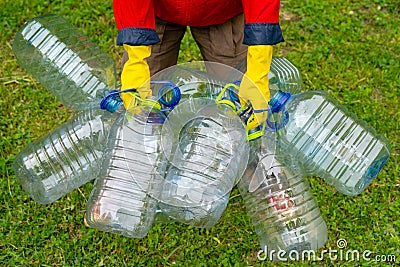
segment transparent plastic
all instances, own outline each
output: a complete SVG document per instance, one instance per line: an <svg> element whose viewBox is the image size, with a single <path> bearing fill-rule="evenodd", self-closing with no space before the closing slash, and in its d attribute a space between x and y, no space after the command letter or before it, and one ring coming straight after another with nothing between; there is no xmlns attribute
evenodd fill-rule
<svg viewBox="0 0 400 267"><path fill-rule="evenodd" d="M271 64L269 75L268 74L269 80L269 86L272 93L278 90L289 92L292 94L295 94L301 92L303 88L303 84L300 72L291 61L284 57L273 57Z"/></svg>
<svg viewBox="0 0 400 267"><path fill-rule="evenodd" d="M372 182L384 165L391 154L387 140L382 136L377 134L375 130L346 109L326 93L322 91L311 91L294 95L288 98L283 92L278 92L270 102L282 113L287 113L287 124L278 133L278 141L281 151L292 151L293 155L299 159L305 172L310 175L315 175L325 179L328 183L333 185L339 191L347 195L358 195Z"/></svg>
<svg viewBox="0 0 400 267"><path fill-rule="evenodd" d="M68 193L98 176L107 137L112 124L117 115L98 109L96 110L88 110L77 113L71 120L63 124L46 135L28 145L19 152L16 156L13 163L13 169L18 180L22 185L25 191L37 202L43 204L50 203L58 199Z"/></svg>
<svg viewBox="0 0 400 267"><path fill-rule="evenodd" d="M227 205L230 192L241 176L247 164L249 149L246 139L246 133L240 119L235 113L231 107L223 104L217 106L214 101L198 98L185 101L180 104L168 115L172 128L179 129L177 144L167 172L161 193L159 207L164 214L173 220L197 227L209 228L216 224L220 218Z"/></svg>
<svg viewBox="0 0 400 267"><path fill-rule="evenodd" d="M215 99L227 83L231 83L240 82L243 76L243 72L246 68L244 62L235 69L220 63L196 61L195 62L185 63L173 66L163 70L152 76L152 81L169 80L178 86L181 92L183 98L206 98ZM274 57L271 64L271 68L268 75L269 79L269 85L272 95L279 90L285 90L293 94L298 93L303 89L302 79L299 71L289 60L283 57ZM154 96L158 94L164 85L160 84L153 87Z"/></svg>
<svg viewBox="0 0 400 267"><path fill-rule="evenodd" d="M194 61L196 62L185 63L173 66L165 69L152 76L151 81L161 81L166 80L170 81L179 87L182 99L195 98L202 98L215 99L227 83L231 83L242 78L243 74L239 71L223 64L211 62ZM155 84L152 89L155 96L162 98L164 91L162 90L164 86L163 84Z"/></svg>
<svg viewBox="0 0 400 267"><path fill-rule="evenodd" d="M171 135L168 125L163 114L156 110L138 106L132 110L122 113L112 127L99 177L96 181L87 204L86 220L88 225L99 230L115 233L130 237L139 238L146 236L153 222L163 178L170 151L168 147L162 147L161 133L163 128L165 133Z"/></svg>
<svg viewBox="0 0 400 267"><path fill-rule="evenodd" d="M316 250L322 247L327 240L327 226L314 199L307 180L302 176L297 163L288 152L285 156L287 165L283 165L276 157L275 147L276 143L276 134L267 130L263 136L250 142L252 157L242 178L238 183L238 187L259 238L261 247L271 260L278 260L277 255L283 256L285 252L291 255L300 255L303 250Z"/></svg>
<svg viewBox="0 0 400 267"><path fill-rule="evenodd" d="M270 72L268 73L269 83L269 88L272 95L279 90L280 90L294 94L301 92L303 88L303 84L301 75L299 71L295 65L291 61L284 57L276 57L274 56L271 61ZM236 66L237 69L245 74L247 67L247 59L245 59Z"/></svg>
<svg viewBox="0 0 400 267"><path fill-rule="evenodd" d="M64 104L70 108L76 110L82 110L86 109L97 108L101 100L107 92L115 88L116 84L116 77L115 64L113 58L105 53L97 46L88 39L81 31L58 15L47 15L30 19L17 33L13 42L13 51L20 66L25 69L27 73L31 75Z"/></svg>

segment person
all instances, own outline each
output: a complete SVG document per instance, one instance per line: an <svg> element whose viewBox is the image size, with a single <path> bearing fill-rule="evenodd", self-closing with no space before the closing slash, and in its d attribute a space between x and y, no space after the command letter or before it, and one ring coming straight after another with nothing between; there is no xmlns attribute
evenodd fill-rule
<svg viewBox="0 0 400 267"><path fill-rule="evenodd" d="M152 95L149 82L151 75L163 69L176 64L179 52L179 46L188 25L205 61L212 61L225 64L234 67L243 59L247 59L247 68L239 88L239 96L242 103L249 101L254 109L254 117L247 122L248 129L258 127L260 123L266 120L268 104L270 97L268 85L268 75L272 59L273 45L283 41L282 32L279 23L280 0L129 0L114 0L114 15L118 31L117 45L124 47L127 60L124 65L121 76L122 90L135 88L142 99ZM127 109L134 104L135 100L131 93L121 94L124 105Z"/></svg>

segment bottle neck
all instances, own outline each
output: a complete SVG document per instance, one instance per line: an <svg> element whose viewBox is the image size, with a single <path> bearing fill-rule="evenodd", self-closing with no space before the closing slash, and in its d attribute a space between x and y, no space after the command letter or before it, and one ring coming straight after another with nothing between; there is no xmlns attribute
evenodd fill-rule
<svg viewBox="0 0 400 267"><path fill-rule="evenodd" d="M275 112L279 112L283 110L285 105L289 100L291 96L292 95L288 92L278 91L279 92L275 93L273 97L271 98L270 103L271 111L277 113Z"/></svg>

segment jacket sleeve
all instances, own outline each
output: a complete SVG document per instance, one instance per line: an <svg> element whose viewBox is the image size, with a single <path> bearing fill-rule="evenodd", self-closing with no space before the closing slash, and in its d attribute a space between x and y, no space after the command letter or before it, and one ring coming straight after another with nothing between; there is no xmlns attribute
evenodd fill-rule
<svg viewBox="0 0 400 267"><path fill-rule="evenodd" d="M121 45L125 44L133 46L146 45L151 45L159 42L158 36L155 30L155 18L153 0L114 0L113 2L115 19L118 30L117 45Z"/></svg>
<svg viewBox="0 0 400 267"><path fill-rule="evenodd" d="M244 37L244 44L249 45L273 45L284 41L279 23L279 18L280 0L242 0L243 7L244 11L245 20Z"/></svg>

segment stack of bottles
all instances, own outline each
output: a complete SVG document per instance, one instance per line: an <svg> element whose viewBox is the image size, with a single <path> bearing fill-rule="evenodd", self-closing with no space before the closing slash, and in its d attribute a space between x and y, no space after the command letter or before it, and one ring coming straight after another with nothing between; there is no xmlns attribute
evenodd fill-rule
<svg viewBox="0 0 400 267"><path fill-rule="evenodd" d="M89 226L100 230L137 238L145 237L154 223L175 221L201 228L210 228L218 222L226 208L231 190L237 185L264 251L274 250L286 252L321 249L327 239L327 227L305 177L311 175L319 176L347 195L358 195L373 181L389 157L390 153L387 140L325 93L320 91L303 92L300 74L296 67L285 58L273 58L269 77L272 96L268 118L258 135L249 135L243 123L252 111L250 106L241 107L237 90L243 73L222 64L194 62L170 67L151 77L154 98L138 99L139 105L126 111L117 92L115 68L112 58L103 52L78 30L59 16L49 15L30 20L15 36L13 50L20 65L69 108L77 111L72 119L25 147L15 158L13 166L17 178L27 193L38 203L51 203L91 180L96 179L87 204L86 221Z"/></svg>
<svg viewBox="0 0 400 267"><path fill-rule="evenodd" d="M73 118L39 139L25 147L15 158L13 165L16 177L25 189L35 201L42 204L51 203L68 193L98 176L103 157L103 152L108 135L116 115L98 108L100 102L104 95L115 87L116 78L114 62L112 58L103 52L82 33L66 21L62 17L54 15L47 15L29 20L16 35L13 44L13 50L19 64L31 75L40 82L67 107L77 111ZM113 112L119 108L118 104L113 106Z"/></svg>

